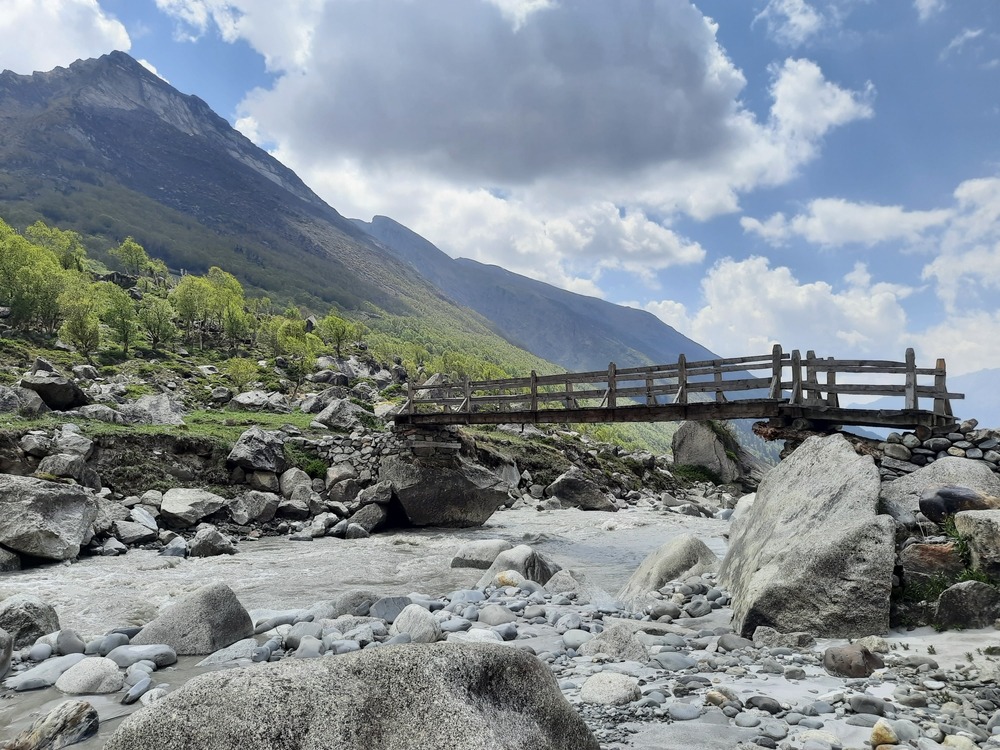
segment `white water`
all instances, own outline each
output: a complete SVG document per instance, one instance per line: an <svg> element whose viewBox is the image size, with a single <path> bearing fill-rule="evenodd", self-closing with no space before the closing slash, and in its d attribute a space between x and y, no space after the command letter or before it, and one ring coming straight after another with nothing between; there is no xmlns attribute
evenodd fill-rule
<svg viewBox="0 0 1000 750"><path fill-rule="evenodd" d="M523 509L497 513L481 528L412 530L377 535L365 540L318 539L312 542L291 542L282 537L242 543L238 555L186 560L173 568L159 568L163 560L152 552L134 550L119 558L93 558L6 575L0 578L0 598L17 593L32 593L55 607L62 627L75 628L85 640L120 625L146 623L163 606L205 584L217 581L228 583L248 610L293 609L330 599L349 588L367 588L386 595L419 592L434 596L475 585L483 571L450 567L451 558L461 544L472 539L503 538L515 544L526 543L568 568L584 572L591 582L615 594L647 554L680 533L696 533L717 555L724 555L726 522L633 508L615 513L568 510L539 512ZM14 695L0 704L0 739L10 738L67 697L54 689ZM119 695L90 699L103 719L100 737L79 746L98 748L122 716L135 708L118 706ZM161 671L157 677L176 686L198 671L192 667L199 659L183 659L176 669Z"/></svg>

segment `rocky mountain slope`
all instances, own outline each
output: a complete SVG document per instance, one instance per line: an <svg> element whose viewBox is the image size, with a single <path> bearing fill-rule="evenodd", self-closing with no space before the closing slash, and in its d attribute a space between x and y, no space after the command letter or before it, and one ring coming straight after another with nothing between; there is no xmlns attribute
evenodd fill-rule
<svg viewBox="0 0 1000 750"><path fill-rule="evenodd" d="M497 266L487 265L464 258L453 259L424 238L388 217L375 216L371 222L355 220L355 224L369 233L397 257L410 265L458 303L476 310L494 323L502 334L511 341L572 371L604 369L611 360L621 367L674 362L682 352L690 359L715 359L717 355L673 329L648 312L612 304L596 298L573 293L511 272Z"/></svg>

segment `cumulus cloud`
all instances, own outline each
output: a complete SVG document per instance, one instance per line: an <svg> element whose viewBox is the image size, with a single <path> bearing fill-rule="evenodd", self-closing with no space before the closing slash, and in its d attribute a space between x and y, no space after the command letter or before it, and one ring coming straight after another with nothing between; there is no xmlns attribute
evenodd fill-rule
<svg viewBox="0 0 1000 750"><path fill-rule="evenodd" d="M0 18L0 36L3 40L0 50L0 70L9 69L22 74L49 70L57 66L65 66L78 59L98 56L114 50L129 51L131 42L125 27L116 19L103 11L97 0L5 0Z"/></svg>
<svg viewBox="0 0 1000 750"><path fill-rule="evenodd" d="M767 352L775 342L788 349L837 348L819 355L838 356L876 354L884 358L887 353L904 348L907 317L901 301L913 292L906 286L873 281L864 264L857 264L838 287L824 281L801 282L786 266L773 267L767 258L752 257L741 261L726 258L715 265L701 282L702 301L695 310L686 310L677 302L666 300L647 305L648 310L662 317L665 322L724 356Z"/></svg>
<svg viewBox="0 0 1000 750"><path fill-rule="evenodd" d="M909 211L900 206L888 206L864 203L856 203L836 198L825 198L810 201L805 212L788 219L783 213L777 213L762 221L751 217L741 217L740 224L746 232L758 235L773 245L781 245L796 237L823 247L838 247L850 244L858 244L870 247L881 242L896 241L915 242L921 239L927 230L942 226L952 215L952 211L944 209L921 211Z"/></svg>
<svg viewBox="0 0 1000 750"><path fill-rule="evenodd" d="M826 20L822 14L804 0L769 0L766 6L754 19L754 23L761 20L765 22L770 35L780 42L794 47L801 45L820 32L825 27Z"/></svg>

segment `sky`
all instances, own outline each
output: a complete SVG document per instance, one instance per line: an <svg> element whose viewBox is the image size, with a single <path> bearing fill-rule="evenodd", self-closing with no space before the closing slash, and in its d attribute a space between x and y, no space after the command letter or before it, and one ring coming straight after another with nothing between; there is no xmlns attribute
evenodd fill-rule
<svg viewBox="0 0 1000 750"><path fill-rule="evenodd" d="M306 0L0 0L0 67L26 74L121 49L182 91L196 96L292 169L333 207L348 217L391 216L453 255L495 264L563 288L646 310L724 357L769 352L772 343L842 358L900 359L911 345L923 367L944 356L952 375L1000 366L1000 3L991 0Z"/></svg>

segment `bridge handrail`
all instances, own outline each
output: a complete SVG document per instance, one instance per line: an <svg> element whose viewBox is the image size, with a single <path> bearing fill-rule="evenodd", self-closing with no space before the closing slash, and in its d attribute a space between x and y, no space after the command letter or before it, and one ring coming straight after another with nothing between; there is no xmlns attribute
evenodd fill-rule
<svg viewBox="0 0 1000 750"><path fill-rule="evenodd" d="M716 403L728 403L740 393L746 393L749 399L760 399L753 391L766 392L766 400L793 405L820 404L839 409L840 395L873 396L903 396L905 411L919 411L921 398L933 400L933 414L952 418L951 400L964 398L964 394L948 392L946 385L946 367L943 359L938 359L934 367L916 368L914 349L907 349L904 360L845 360L817 357L812 350L803 358L798 350L786 353L776 344L770 354L688 362L682 353L676 363L618 369L612 362L606 371L539 375L533 371L528 377L420 385L408 383L407 400L401 411L405 414L427 413L425 409L438 407L445 413L493 410L521 412L555 408L626 408L630 406L661 406L665 403L687 404L692 394L713 394ZM903 376L903 382L838 382L838 375ZM933 377L933 384L918 383L920 377Z"/></svg>

